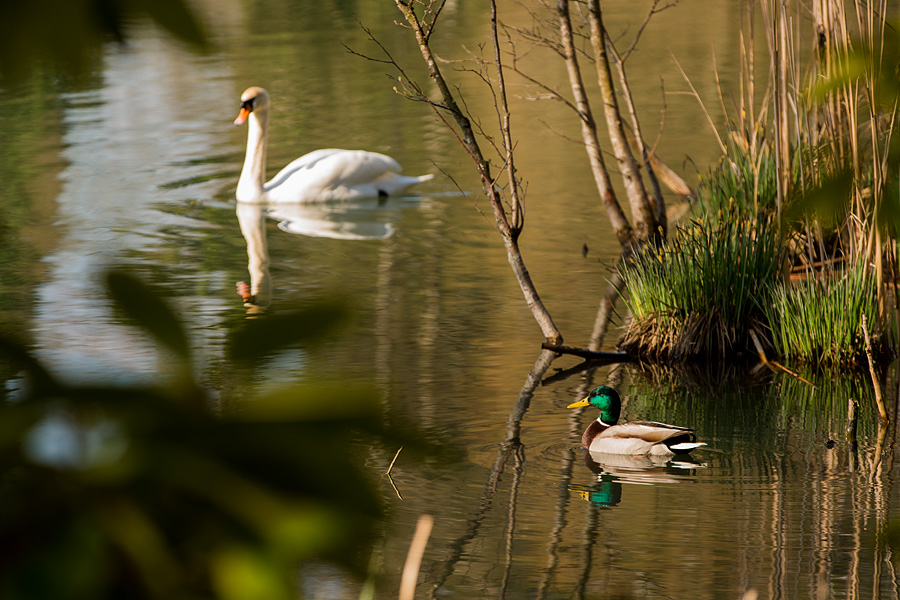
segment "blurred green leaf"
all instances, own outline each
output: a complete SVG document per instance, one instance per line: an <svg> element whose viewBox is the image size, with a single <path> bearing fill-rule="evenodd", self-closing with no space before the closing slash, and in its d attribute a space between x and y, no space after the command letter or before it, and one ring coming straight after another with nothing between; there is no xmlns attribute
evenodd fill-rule
<svg viewBox="0 0 900 600"><path fill-rule="evenodd" d="M237 415L229 414L225 417L253 421L312 421L374 418L378 416L379 406L377 394L369 388L358 386L314 385L281 388L258 397L245 405Z"/></svg>
<svg viewBox="0 0 900 600"><path fill-rule="evenodd" d="M228 352L231 359L255 362L277 351L293 345L314 340L334 330L348 313L346 307L341 302L318 305L288 313L266 315L261 318L248 320L230 335Z"/></svg>
<svg viewBox="0 0 900 600"><path fill-rule="evenodd" d="M825 98L830 94L843 88L847 85L853 83L859 78L864 76L866 72L866 62L864 56L857 54L852 54L843 60L836 60L836 71L834 75L830 77L817 80L810 90L812 97L819 101Z"/></svg>
<svg viewBox="0 0 900 600"><path fill-rule="evenodd" d="M881 198L881 202L879 210L879 221L881 226L885 227L891 237L896 237L900 229L900 187L897 180L892 180L885 183Z"/></svg>
<svg viewBox="0 0 900 600"><path fill-rule="evenodd" d="M45 368L36 360L32 356L27 350L24 344L6 335L0 334L0 355L4 355L7 359L20 365L31 379L30 384L35 386L40 389L53 389L56 385L55 380Z"/></svg>
<svg viewBox="0 0 900 600"><path fill-rule="evenodd" d="M213 559L213 584L222 600L253 600L265 598L289 598L293 596L292 591L281 575L280 570L284 565L277 564L271 557L241 546L236 546L221 550Z"/></svg>
<svg viewBox="0 0 900 600"><path fill-rule="evenodd" d="M118 307L133 321L179 357L186 360L190 358L188 341L182 325L173 312L161 298L149 287L138 279L121 271L111 271L107 277L107 283L110 294Z"/></svg>
<svg viewBox="0 0 900 600"><path fill-rule="evenodd" d="M141 598L151 600L182 598L291 600L297 596L297 565L308 560L327 560L361 572L382 510L371 465L378 448L421 448L424 444L395 425L385 428L378 394L363 385L290 385L256 396L248 384L231 403L216 403L210 391L195 383L168 387L77 385L55 380L24 345L0 336L0 353L25 366L32 379L43 384L26 386L15 402L0 403L0 555L0 597L16 599ZM186 337L176 317L156 292L130 275L116 271L108 276L109 291L120 310L188 362L190 357ZM329 304L296 313L253 320L234 339L253 359L291 343L330 331L345 313L342 305ZM49 442L55 449L50 453L40 447ZM391 453L381 452L386 466Z"/></svg>
<svg viewBox="0 0 900 600"><path fill-rule="evenodd" d="M844 169L836 174L824 178L819 186L809 190L802 196L790 204L785 212L785 216L790 222L806 217L814 217L826 224L832 224L840 221L845 213L852 198L853 182L853 172L849 169Z"/></svg>

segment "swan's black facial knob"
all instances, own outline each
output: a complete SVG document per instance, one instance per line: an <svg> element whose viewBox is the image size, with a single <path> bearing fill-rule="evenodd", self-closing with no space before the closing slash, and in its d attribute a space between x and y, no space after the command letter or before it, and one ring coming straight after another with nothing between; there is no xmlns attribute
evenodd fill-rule
<svg viewBox="0 0 900 600"><path fill-rule="evenodd" d="M241 125L246 121L250 114L253 110L253 105L256 98L253 97L246 100L243 100L240 105L240 111L237 117L234 122L235 125Z"/></svg>

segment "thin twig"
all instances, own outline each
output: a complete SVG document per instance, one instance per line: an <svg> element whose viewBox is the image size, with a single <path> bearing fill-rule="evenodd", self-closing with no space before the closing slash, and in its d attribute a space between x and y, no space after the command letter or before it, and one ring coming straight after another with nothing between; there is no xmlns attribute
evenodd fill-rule
<svg viewBox="0 0 900 600"><path fill-rule="evenodd" d="M403 448L402 445L397 451L390 464L385 474L389 476L395 463L399 455Z"/></svg>
<svg viewBox="0 0 900 600"><path fill-rule="evenodd" d="M662 7L657 9L658 4L662 0L653 0L653 4L638 29L630 45L622 55L622 62L625 62L636 47L644 31L654 14L662 12L677 5L679 0L674 0L670 2Z"/></svg>

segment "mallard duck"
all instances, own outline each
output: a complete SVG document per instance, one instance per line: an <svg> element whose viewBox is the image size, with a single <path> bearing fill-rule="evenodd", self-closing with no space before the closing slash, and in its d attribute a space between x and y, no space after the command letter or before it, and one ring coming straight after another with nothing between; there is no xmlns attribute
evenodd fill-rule
<svg viewBox="0 0 900 600"><path fill-rule="evenodd" d="M584 407L590 405L600 410L600 415L585 431L582 438L582 446L592 452L633 455L663 455L686 454L705 443L696 442L696 437L691 429L656 422L638 421L617 424L621 409L621 400L616 390L607 386L598 386L583 400L570 404L568 408Z"/></svg>
<svg viewBox="0 0 900 600"><path fill-rule="evenodd" d="M400 165L392 158L380 153L357 150L323 149L311 152L291 162L268 182L265 182L267 145L266 137L270 103L267 91L259 87L250 87L242 95L239 115L234 122L238 126L249 120L248 141L245 159L236 193L238 202L265 203L291 203L340 201L397 194L414 184L429 180L434 175L402 176Z"/></svg>

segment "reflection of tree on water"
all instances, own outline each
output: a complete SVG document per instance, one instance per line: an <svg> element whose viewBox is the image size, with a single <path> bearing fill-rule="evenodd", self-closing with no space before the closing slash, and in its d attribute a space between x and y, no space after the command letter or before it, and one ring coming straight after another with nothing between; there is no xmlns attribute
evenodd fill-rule
<svg viewBox="0 0 900 600"><path fill-rule="evenodd" d="M478 508L467 524L466 532L450 545L447 558L442 563L442 567L432 586L432 598L436 598L457 565L463 559L465 546L476 538L479 529L491 506L493 498L507 464L512 457L514 476L508 507L508 520L505 557L506 561L500 597L502 598L508 583L512 559L512 541L515 530L515 510L518 485L525 461L524 447L520 441L521 421L528 409L535 390L542 377L555 357L554 353L544 350L540 354L528 377L507 423L507 437L499 446L498 454L491 468Z"/></svg>
<svg viewBox="0 0 900 600"><path fill-rule="evenodd" d="M613 547L604 545L609 536L600 535L598 530L603 524L599 509L617 507L623 500L624 484L680 483L691 478L695 468L705 466L690 459L676 461L669 457L636 457L582 453L585 465L600 476L595 484L583 488L572 484L583 427L579 418L580 411L568 411L568 442L561 454L558 494L553 528L549 535L547 552L548 558L535 598L542 599L551 596L551 585L560 564L564 549L563 535L569 524L568 511L580 503L573 504L573 496L580 496L590 503L581 546L582 554L574 597L583 598L591 581L595 552L614 552ZM465 532L450 545L432 584L431 598L437 598L459 565L466 560L466 548L478 538L479 530L489 513L504 470L511 465L512 475L506 512L503 576L500 580L500 598L506 597L513 570L513 544L516 533L516 511L520 483L525 469L527 445L520 438L522 421L529 408L534 392L557 355L545 349L539 356L528 376L507 422L506 438L499 445L497 456L490 470L477 508L468 521ZM583 371L577 367L567 371L571 374L579 374L582 378L575 395L583 398L594 385L594 371L602 364L595 361ZM610 371L606 379L609 385L618 385L625 371L620 363ZM562 379L558 373L542 382L554 382Z"/></svg>
<svg viewBox="0 0 900 600"><path fill-rule="evenodd" d="M465 555L465 547L476 538L480 527L489 512L502 475L511 460L513 476L507 507L507 518L504 553L505 562L499 598L505 597L512 570L513 557L513 542L516 531L516 510L519 486L526 462L525 451L526 447L521 440L521 423L528 409L535 390L552 362L559 355L543 349L527 378L508 420L506 439L500 443L496 459L490 470L478 508L468 522L465 533L450 545L446 558L441 561L441 568L432 585L432 598L436 598ZM550 564L546 567L536 598L547 598L549 586L559 561L558 547L567 523L566 515L571 497L570 486L575 458L575 445L581 436L580 426L573 413L569 413L570 426L569 439L572 445L563 450L561 460L561 477L555 522L548 551ZM585 382L578 388L585 393L591 387L593 370L585 374ZM585 552L590 556L595 535L589 532ZM585 583L590 570L591 560L586 560L584 578ZM610 379L617 379L615 368Z"/></svg>
<svg viewBox="0 0 900 600"><path fill-rule="evenodd" d="M328 238L338 240L372 240L385 239L394 234L393 222L403 207L411 205L410 200L374 198L355 202L340 202L313 204L270 205L251 203L237 203L236 212L241 231L247 244L250 285L240 281L237 286L249 314L261 313L272 301L272 284L266 226L267 217L275 220L282 231L303 236Z"/></svg>

